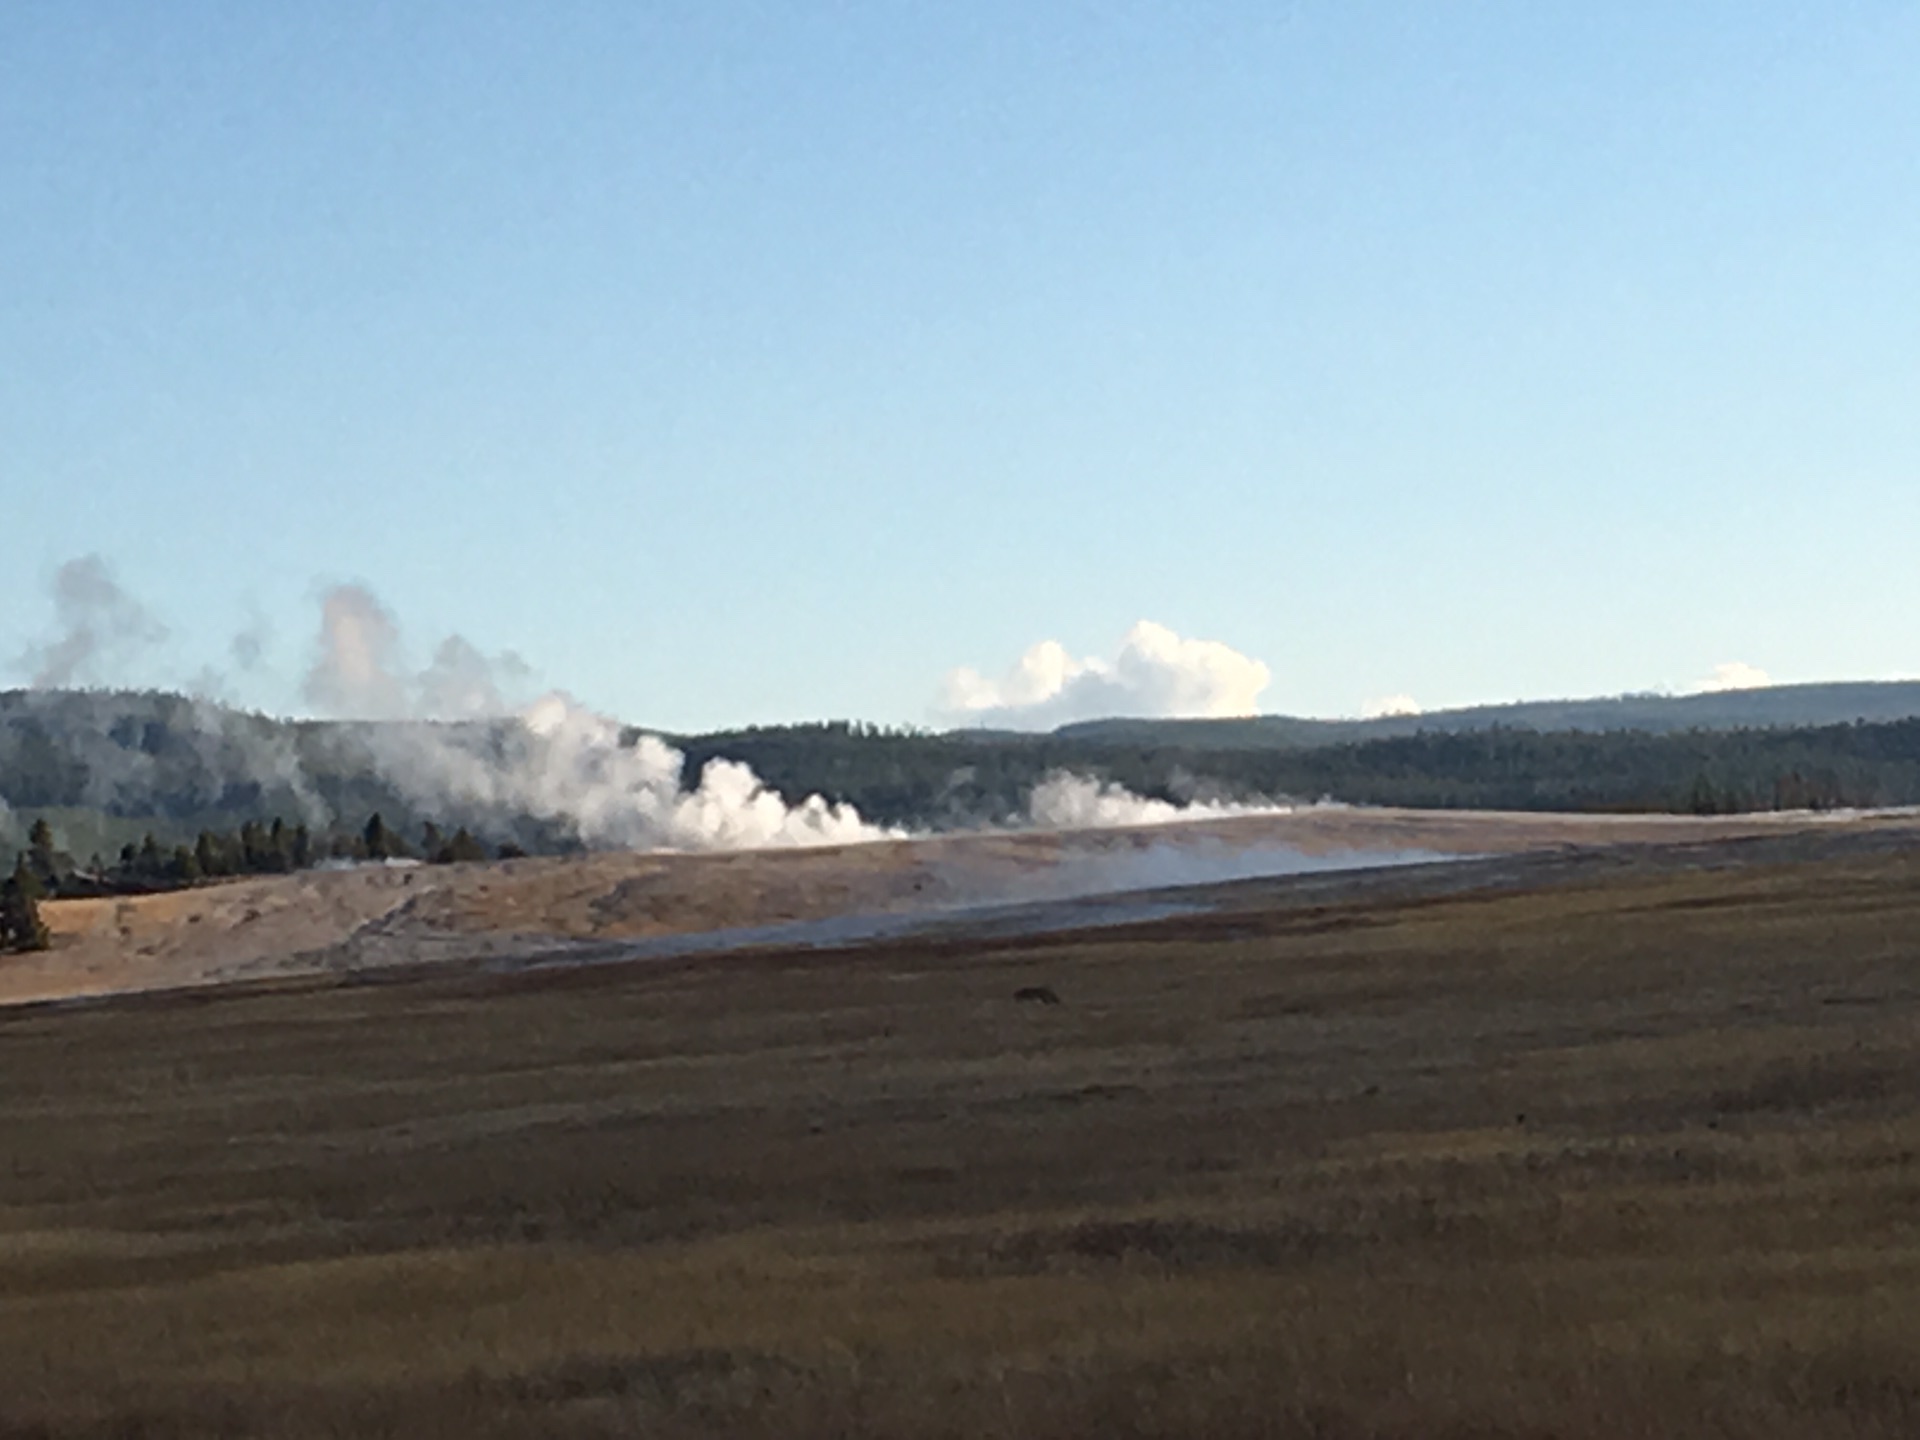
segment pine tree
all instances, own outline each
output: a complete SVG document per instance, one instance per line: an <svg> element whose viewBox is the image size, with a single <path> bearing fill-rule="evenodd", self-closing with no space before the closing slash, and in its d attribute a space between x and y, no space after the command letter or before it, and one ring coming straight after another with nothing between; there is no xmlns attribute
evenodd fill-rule
<svg viewBox="0 0 1920 1440"><path fill-rule="evenodd" d="M385 860L393 854L394 837L379 812L374 812L370 817L363 831L366 859L377 861Z"/></svg>
<svg viewBox="0 0 1920 1440"><path fill-rule="evenodd" d="M471 835L467 829L460 827L442 851L446 863L485 861L488 857L486 847Z"/></svg>
<svg viewBox="0 0 1920 1440"><path fill-rule="evenodd" d="M265 835L257 822L249 821L243 823L240 831L241 873L256 874L264 872L268 867L268 855Z"/></svg>
<svg viewBox="0 0 1920 1440"><path fill-rule="evenodd" d="M29 829L29 848L25 859L46 894L57 894L63 883L74 871L74 862L70 855L58 849L51 826L44 818L38 818Z"/></svg>
<svg viewBox="0 0 1920 1440"><path fill-rule="evenodd" d="M50 932L39 913L37 903L43 891L24 854L17 858L14 872L0 887L0 947L20 951L37 951L49 949L51 945Z"/></svg>

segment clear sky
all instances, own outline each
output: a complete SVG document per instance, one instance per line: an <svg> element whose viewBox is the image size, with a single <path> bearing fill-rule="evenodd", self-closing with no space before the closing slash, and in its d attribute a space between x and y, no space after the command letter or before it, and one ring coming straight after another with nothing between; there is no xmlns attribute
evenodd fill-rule
<svg viewBox="0 0 1920 1440"><path fill-rule="evenodd" d="M1400 692L1429 705L1687 686L1729 661L1790 681L1920 674L1920 8L1908 3L1044 3L434 3L18 0L0 7L0 661L15 684L58 625L48 590L61 563L96 553L169 636L83 679L176 682L211 668L248 704L300 711L325 586L360 581L398 618L417 664L450 632L626 719L678 728L831 716L928 722L955 666L997 677L1040 640L1111 658L1138 620L1265 662L1261 710L1336 715ZM265 642L259 669L236 672L228 645L243 630Z"/></svg>

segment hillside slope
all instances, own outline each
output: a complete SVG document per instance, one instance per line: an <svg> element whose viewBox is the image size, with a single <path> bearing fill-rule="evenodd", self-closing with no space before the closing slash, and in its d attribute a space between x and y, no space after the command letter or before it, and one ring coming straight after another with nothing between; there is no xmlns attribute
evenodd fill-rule
<svg viewBox="0 0 1920 1440"><path fill-rule="evenodd" d="M1920 717L1920 680L1787 685L1677 696L1646 694L1602 698L1519 702L1386 716L1368 720L1318 720L1280 715L1225 719L1155 720L1121 718L1083 722L1061 727L1053 733L1060 737L1119 743L1228 748L1308 747L1406 736L1424 732L1462 733L1503 727L1548 732L1634 731L1659 734L1690 730L1816 727L1860 722L1883 723Z"/></svg>

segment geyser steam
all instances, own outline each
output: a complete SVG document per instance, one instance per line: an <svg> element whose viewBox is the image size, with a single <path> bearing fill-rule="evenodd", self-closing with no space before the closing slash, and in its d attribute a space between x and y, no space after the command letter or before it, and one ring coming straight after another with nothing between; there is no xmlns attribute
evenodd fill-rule
<svg viewBox="0 0 1920 1440"><path fill-rule="evenodd" d="M33 688L56 688L98 680L102 662L118 663L167 638L167 628L119 585L104 559L95 553L65 561L55 573L50 590L58 633L21 655L18 664L30 673Z"/></svg>
<svg viewBox="0 0 1920 1440"><path fill-rule="evenodd" d="M690 789L684 784L684 755L654 735L627 736L620 724L554 692L515 714L509 696L531 673L516 655L488 656L458 634L441 640L425 670L408 670L399 626L379 599L362 586L341 585L325 593L316 656L304 687L311 703L337 717L411 722L366 728L362 738L383 778L423 812L509 832L530 819L597 848L731 849L840 844L882 838L887 832L866 824L851 806L831 804L816 795L791 806L744 765L723 759L709 762Z"/></svg>
<svg viewBox="0 0 1920 1440"><path fill-rule="evenodd" d="M841 844L884 838L888 832L867 824L851 806L831 804L816 795L791 806L741 762L711 760L690 789L683 784L684 755L659 738L645 733L630 741L619 724L555 693L542 699L516 720L491 726L405 726L377 733L377 756L385 778L421 808L507 826L520 816L554 824L590 846L643 849L732 849Z"/></svg>
<svg viewBox="0 0 1920 1440"><path fill-rule="evenodd" d="M1067 830L1140 826L1258 814L1287 814L1295 808L1286 804L1195 801L1180 804L1139 796L1122 786L1065 771L1056 771L1036 785L1029 798L1028 813L1032 823L1043 828Z"/></svg>
<svg viewBox="0 0 1920 1440"><path fill-rule="evenodd" d="M557 693L527 705L528 667L510 652L490 656L457 634L432 647L425 667L412 667L400 625L375 594L361 585L337 585L326 591L303 692L314 711L350 723L304 742L288 727L195 699L63 693L31 695L18 704L58 725L87 769L86 804L137 813L159 795L160 762L120 739L129 715L163 724L190 749L195 799L214 806L231 783L251 783L312 825L361 822L365 815L334 815L306 766L316 748L337 772L368 765L420 815L543 846L565 836L591 847L704 850L846 844L902 834L869 823L854 807L812 795L791 805L742 762L716 758L690 778L683 754L656 736L637 734ZM1142 623L1113 665L1064 661L1037 678L1038 693L1079 704L1121 690L1178 709L1242 706L1265 680L1265 668L1226 649ZM164 626L120 586L99 556L85 556L61 565L52 588L58 631L22 658L40 683L56 686L94 675L119 656L167 634ZM1279 809L1203 802L1187 806L1141 797L1111 783L1059 772L1036 786L1016 823L1058 829L1145 825ZM266 629L258 617L234 644L235 662L248 670L260 664ZM175 761L166 784L177 794L181 767Z"/></svg>

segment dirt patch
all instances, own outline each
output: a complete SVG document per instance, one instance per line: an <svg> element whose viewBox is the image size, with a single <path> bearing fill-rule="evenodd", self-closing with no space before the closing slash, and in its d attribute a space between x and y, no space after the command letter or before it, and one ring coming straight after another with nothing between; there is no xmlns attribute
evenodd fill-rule
<svg viewBox="0 0 1920 1440"><path fill-rule="evenodd" d="M1151 889L1259 873L1264 856L1279 874L1295 857L1302 868L1412 856L1518 855L1652 845L1718 844L1772 838L1916 834L1912 819L1610 817L1324 808L1286 814L1101 831L968 834L819 849L706 854L616 853L440 867L372 867L231 882L158 896L53 902L45 908L56 946L46 955L13 958L0 965L0 1004L292 974L454 960L564 955L576 947L860 916L912 915L996 902L1040 901L1105 890Z"/></svg>

